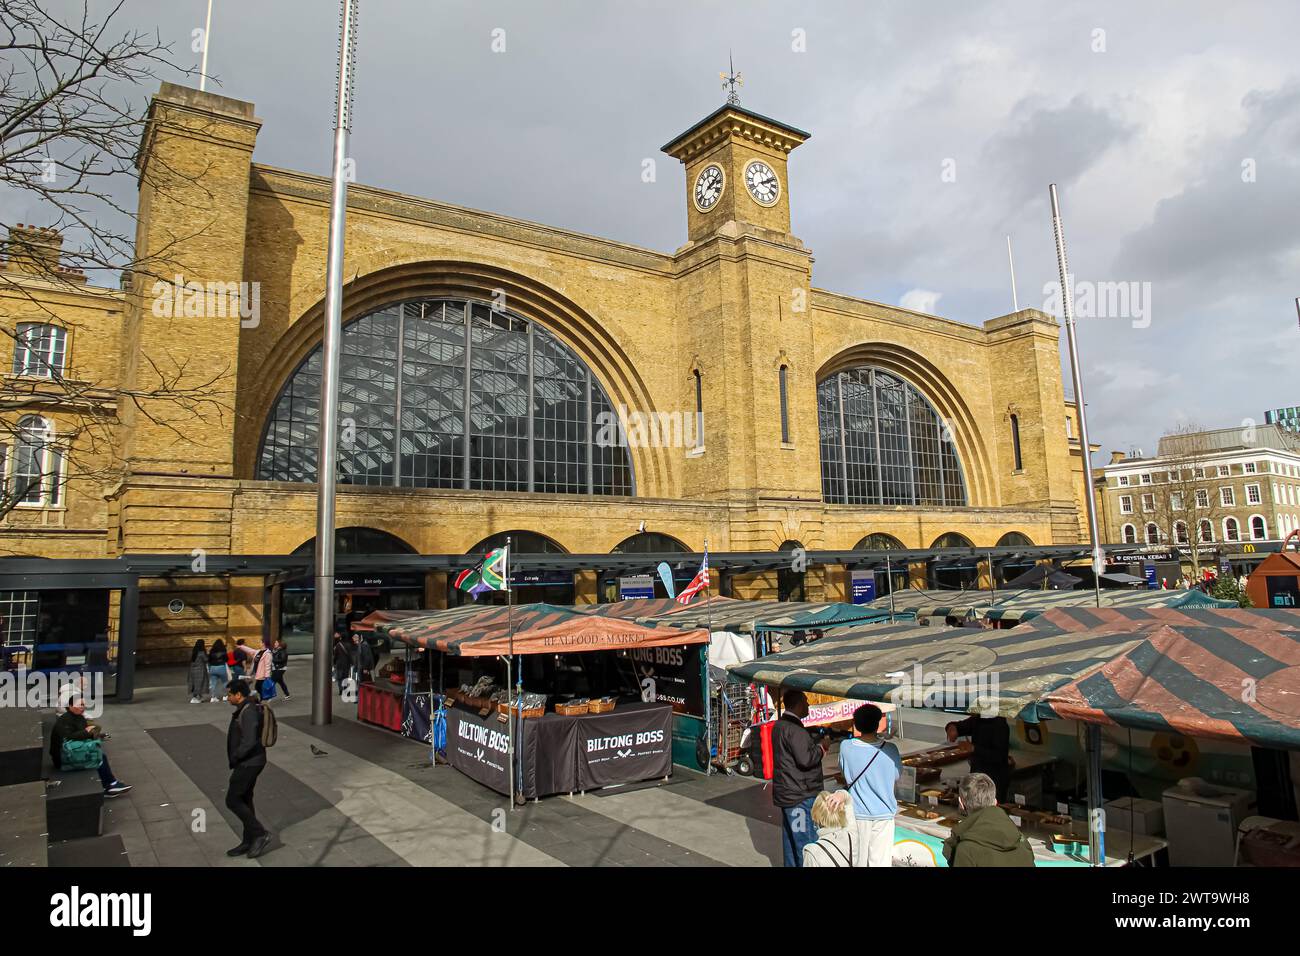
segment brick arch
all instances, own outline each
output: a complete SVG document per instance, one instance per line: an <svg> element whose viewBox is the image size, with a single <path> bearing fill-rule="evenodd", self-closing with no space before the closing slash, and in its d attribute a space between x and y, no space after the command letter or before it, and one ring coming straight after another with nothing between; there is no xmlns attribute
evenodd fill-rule
<svg viewBox="0 0 1300 956"><path fill-rule="evenodd" d="M602 322L558 291L533 278L488 264L454 260L427 260L391 266L362 274L343 286L343 325L393 303L418 298L466 298L490 303L504 292L506 310L548 329L590 368L616 410L620 405L650 413L657 411L649 390L639 371ZM256 471L256 444L260 441L263 427L285 382L322 340L325 304L322 280L318 297L307 307L270 350L261 368L252 377L256 393L250 397L251 425L257 435L243 470L251 477ZM643 497L671 497L670 479L662 449L633 447L627 449L632 462L636 495Z"/></svg>
<svg viewBox="0 0 1300 956"><path fill-rule="evenodd" d="M993 471L986 446L974 417L958 390L939 369L920 354L891 343L863 343L843 350L822 364L817 372L816 381L820 383L830 376L857 366L872 365L896 375L916 387L931 403L939 414L955 425L954 435L958 456L966 482L969 507L997 505L991 478Z"/></svg>

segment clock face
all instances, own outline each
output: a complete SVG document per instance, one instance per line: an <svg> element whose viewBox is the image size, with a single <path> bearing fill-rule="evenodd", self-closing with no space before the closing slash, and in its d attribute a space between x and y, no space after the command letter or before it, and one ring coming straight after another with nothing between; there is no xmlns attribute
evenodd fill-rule
<svg viewBox="0 0 1300 956"><path fill-rule="evenodd" d="M769 165L759 160L753 160L746 166L744 176L747 189L756 202L765 206L772 206L776 204L780 194L780 183L775 173Z"/></svg>
<svg viewBox="0 0 1300 956"><path fill-rule="evenodd" d="M697 177L693 192L693 196L696 207L702 212L706 212L713 207L721 196L725 185L725 178L722 168L716 164L710 164L701 171Z"/></svg>

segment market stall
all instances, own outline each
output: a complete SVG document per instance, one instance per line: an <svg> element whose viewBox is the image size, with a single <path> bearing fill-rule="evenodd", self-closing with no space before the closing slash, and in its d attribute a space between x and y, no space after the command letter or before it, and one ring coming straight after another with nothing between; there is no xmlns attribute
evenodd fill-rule
<svg viewBox="0 0 1300 956"><path fill-rule="evenodd" d="M535 604L514 607L477 605L377 622L376 629L412 648L416 657L405 678L409 687L431 686L429 718L416 709L410 720L422 729L440 709L446 721L446 759L455 768L493 789L530 798L665 777L672 772L675 721L704 719L703 671L707 664L708 631L662 627L589 614L573 608ZM515 756L513 781L509 770L512 745Z"/></svg>
<svg viewBox="0 0 1300 956"><path fill-rule="evenodd" d="M1074 731L1046 731L1046 723L1089 728L1088 800L1101 804L1100 767L1107 755L1114 767L1132 766L1132 752L1095 746L1093 734L1103 727L1162 735L1161 750L1174 752L1169 766L1195 767L1176 756L1190 753L1185 739L1230 740L1265 748L1300 749L1300 612L1165 607L1051 610L1010 632L888 625L839 632L810 645L730 668L737 676L775 686L955 711L976 711L1014 720L1021 739L1077 741ZM1047 793L1041 807L1029 800L1006 807L1041 834L1071 844L1087 831L1083 808ZM1144 823L1131 799L1122 814L1109 804L1106 812L1134 828L1126 831L1112 824L1104 844L1106 860L1140 858L1164 842L1158 833L1143 833ZM941 827L954 814L949 806L954 780L941 777L919 786L914 800L901 803L899 812L916 818L909 823ZM1209 789L1198 784L1189 800ZM1250 682L1251 693L1243 694L1243 680Z"/></svg>

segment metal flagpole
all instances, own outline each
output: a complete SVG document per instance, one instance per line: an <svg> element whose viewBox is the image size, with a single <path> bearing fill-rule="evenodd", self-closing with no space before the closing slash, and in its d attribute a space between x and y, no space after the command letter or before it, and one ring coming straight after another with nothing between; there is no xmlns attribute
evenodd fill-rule
<svg viewBox="0 0 1300 956"><path fill-rule="evenodd" d="M1073 386L1079 419L1086 506L1092 552L1096 606L1100 608L1100 575L1104 572L1105 556L1100 540L1090 459L1090 444L1086 418L1086 406L1075 332L1072 291L1056 184L1049 184L1049 191L1062 294L1063 312L1067 335ZM1102 806L1100 731L1095 725L1087 724L1088 758L1087 762L1090 858L1093 866L1104 865L1104 810Z"/></svg>
<svg viewBox="0 0 1300 956"><path fill-rule="evenodd" d="M996 606L997 597L996 593L995 572L992 552L990 550L989 555L989 570L990 580L991 602L992 606Z"/></svg>
<svg viewBox="0 0 1300 956"><path fill-rule="evenodd" d="M203 36L203 45L200 72L200 83L199 88L200 92L205 91L207 72L207 65L213 0L208 0L206 18Z"/></svg>
<svg viewBox="0 0 1300 956"><path fill-rule="evenodd" d="M1085 499L1093 561L1096 606L1100 608L1100 578L1105 566L1105 552L1101 545L1096 508L1093 476L1090 461L1090 443L1086 417L1086 406L1076 339L1072 292L1056 185L1051 183L1049 190L1063 302L1063 312L1067 335L1074 393L1078 411L1085 491Z"/></svg>
<svg viewBox="0 0 1300 956"><path fill-rule="evenodd" d="M315 562L315 629L311 723L315 726L331 723L330 653L333 628L335 553L335 496L337 473L339 356L342 306L342 286L346 193L345 167L348 135L351 123L352 76L359 0L341 0L339 61L328 250L318 460L318 499Z"/></svg>
<svg viewBox="0 0 1300 956"><path fill-rule="evenodd" d="M516 743L522 736L523 723L522 710L522 677L521 670L515 658L513 643L513 591L510 580L510 555L512 544L511 537L507 535L503 565L503 581L507 594L507 619L509 650L509 660L507 678L507 704L513 699L516 705L507 708L509 737L511 792L510 806L513 812L515 804ZM512 669L514 673L514 686L510 682ZM522 775L520 771L520 788L522 791ZM515 706L519 712L515 715ZM519 725L516 730L516 719Z"/></svg>
<svg viewBox="0 0 1300 956"><path fill-rule="evenodd" d="M1013 298L1013 311L1019 311L1012 251L1011 236L1006 235L1010 274L1011 290Z"/></svg>

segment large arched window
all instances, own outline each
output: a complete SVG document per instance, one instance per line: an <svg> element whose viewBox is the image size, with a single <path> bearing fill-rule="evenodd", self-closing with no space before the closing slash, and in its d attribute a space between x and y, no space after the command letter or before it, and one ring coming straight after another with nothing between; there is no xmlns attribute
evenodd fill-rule
<svg viewBox="0 0 1300 956"><path fill-rule="evenodd" d="M632 468L620 424L603 389L573 351L540 325L474 301L424 299L386 307L346 325L341 335L339 481L344 483L498 491L628 495L634 493ZM322 352L319 346L296 370L282 390L267 425L258 460L257 477L264 480L311 482L316 480Z"/></svg>
<svg viewBox="0 0 1300 956"><path fill-rule="evenodd" d="M1033 542L1028 536L1023 533L1015 531L1011 531L1004 534L1000 537L996 545L998 547L1004 547L1023 546L1028 547L1033 546Z"/></svg>
<svg viewBox="0 0 1300 956"><path fill-rule="evenodd" d="M1126 544L1135 544L1137 539L1135 526L1131 524L1124 524L1122 530L1122 542Z"/></svg>
<svg viewBox="0 0 1300 956"><path fill-rule="evenodd" d="M864 366L843 371L818 384L818 406L823 499L830 504L965 506L967 499L961 467L949 432L929 401L913 385L882 369Z"/></svg>

